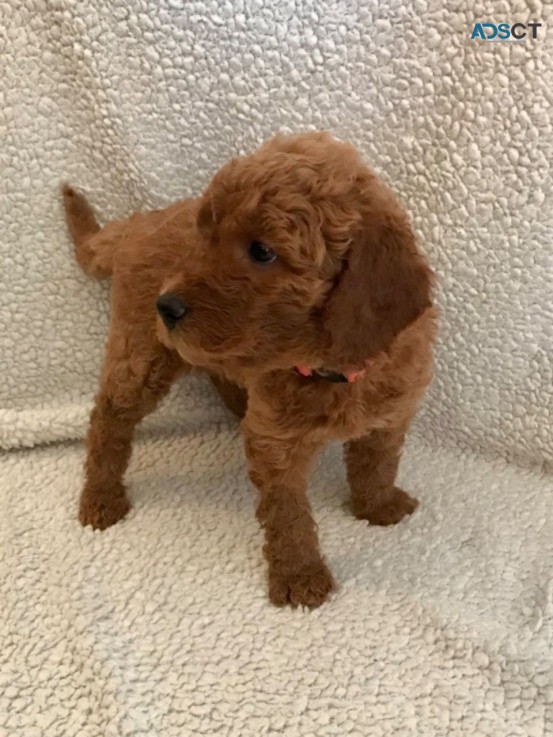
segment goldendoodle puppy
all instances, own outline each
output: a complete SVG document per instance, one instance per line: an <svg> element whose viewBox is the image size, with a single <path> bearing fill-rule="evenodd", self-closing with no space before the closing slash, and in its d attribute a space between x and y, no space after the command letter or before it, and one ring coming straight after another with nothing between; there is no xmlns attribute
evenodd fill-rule
<svg viewBox="0 0 553 737"><path fill-rule="evenodd" d="M330 440L343 440L354 515L377 525L394 524L413 511L418 503L394 484L404 436L432 373L431 349L435 330L435 312L431 302L432 274L417 248L407 216L389 190L362 162L354 148L323 132L273 138L252 154L223 165L200 198L180 201L163 210L137 214L100 228L86 200L67 185L63 189L67 221L80 266L94 278L112 277L111 319L103 368L87 440L86 482L81 496L79 517L82 524L104 529L120 520L130 508L122 479L129 461L134 428L165 394L176 377L196 366L208 372L230 408L240 416L250 477L259 492L257 514L265 533L270 599L275 604L319 606L333 589L332 577L321 555L307 494L308 471L316 453Z"/></svg>

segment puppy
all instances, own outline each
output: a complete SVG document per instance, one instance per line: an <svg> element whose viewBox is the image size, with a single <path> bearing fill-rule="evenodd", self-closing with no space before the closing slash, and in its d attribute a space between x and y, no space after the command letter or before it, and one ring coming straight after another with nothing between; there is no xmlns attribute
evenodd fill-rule
<svg viewBox="0 0 553 737"><path fill-rule="evenodd" d="M413 512L418 502L394 484L405 434L432 373L431 349L435 330L435 312L431 302L432 272L417 249L408 219L393 195L362 162L354 148L322 132L274 137L251 155L226 163L199 198L181 201L161 210L136 214L100 228L86 200L67 185L63 189L66 217L78 261L85 272L97 278L112 276L111 318L103 368L87 439L86 480L80 501L80 523L103 529L123 518L129 509L123 478L130 456L134 428L168 391L174 379L196 367L209 373L227 405L243 419L241 424L250 478L260 495L256 514L264 530L270 599L274 604L315 607L323 603L333 589L333 579L321 555L307 494L308 473L315 455L328 441L343 440L354 516L377 525L392 525Z"/></svg>

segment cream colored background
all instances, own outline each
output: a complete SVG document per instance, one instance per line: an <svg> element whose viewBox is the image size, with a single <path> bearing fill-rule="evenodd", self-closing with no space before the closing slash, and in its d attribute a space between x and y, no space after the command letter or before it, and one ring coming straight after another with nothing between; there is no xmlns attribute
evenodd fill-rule
<svg viewBox="0 0 553 737"><path fill-rule="evenodd" d="M62 220L56 186L64 178L84 189L104 219L201 191L215 169L236 152L247 151L275 131L326 128L358 145L371 165L400 193L412 214L422 243L439 277L442 324L435 382L416 429L429 441L538 462L553 458L552 386L553 382L553 192L550 168L553 157L553 41L546 27L552 6L497 2L494 13L519 20L537 17L543 22L539 40L522 44L489 44L468 40L474 19L488 17L488 10L478 3L404 2L204 2L154 1L116 2L58 0L1 6L2 72L0 79L0 223L0 318L3 328L0 361L0 443L8 448L83 434L107 327L106 287L89 281L75 266ZM179 417L195 404L193 383L181 389Z"/></svg>

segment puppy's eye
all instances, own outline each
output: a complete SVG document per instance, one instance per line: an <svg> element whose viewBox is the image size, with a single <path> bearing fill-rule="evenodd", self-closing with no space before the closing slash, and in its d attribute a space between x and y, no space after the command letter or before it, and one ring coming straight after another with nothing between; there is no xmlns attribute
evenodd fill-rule
<svg viewBox="0 0 553 737"><path fill-rule="evenodd" d="M249 246L248 252L251 260L256 263L266 265L274 262L277 258L277 254L271 249L265 246L260 241L252 241Z"/></svg>

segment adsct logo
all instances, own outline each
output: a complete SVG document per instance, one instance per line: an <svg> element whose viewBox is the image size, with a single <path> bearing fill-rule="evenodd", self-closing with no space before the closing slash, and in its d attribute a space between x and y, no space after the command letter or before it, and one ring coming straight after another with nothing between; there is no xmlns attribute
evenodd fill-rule
<svg viewBox="0 0 553 737"><path fill-rule="evenodd" d="M470 38L471 40L478 39L485 41L496 41L521 43L526 41L527 37L535 41L538 37L538 29L543 25L537 22L521 23L516 23L512 24L506 23L501 23L497 24L486 22L483 23L479 22L474 24Z"/></svg>

